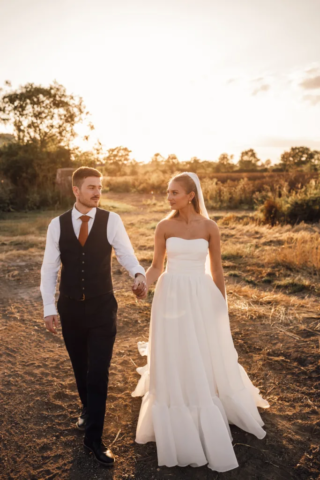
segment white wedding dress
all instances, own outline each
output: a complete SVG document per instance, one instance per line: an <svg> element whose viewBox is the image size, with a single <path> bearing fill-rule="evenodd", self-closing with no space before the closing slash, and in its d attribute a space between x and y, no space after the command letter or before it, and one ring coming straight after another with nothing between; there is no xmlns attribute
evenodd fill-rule
<svg viewBox="0 0 320 480"><path fill-rule="evenodd" d="M254 387L244 369L238 362L238 356L234 346L230 328L227 303L210 275L205 272L205 264L208 251L208 241L204 239L188 240L171 236L167 241L167 269L158 279L152 306L149 342L138 342L140 354L148 357L147 365L137 369L141 377L132 396L143 396L136 434L136 442L143 444L150 441L156 441L159 466L199 466L206 465L213 470L223 472L239 466L234 452L229 424L233 424L261 439L266 435L257 406L267 408L270 404L260 396L258 388Z"/></svg>

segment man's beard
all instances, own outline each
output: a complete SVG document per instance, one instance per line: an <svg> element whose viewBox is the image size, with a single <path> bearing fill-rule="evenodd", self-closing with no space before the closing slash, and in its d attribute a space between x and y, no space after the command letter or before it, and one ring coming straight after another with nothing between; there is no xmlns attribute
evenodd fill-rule
<svg viewBox="0 0 320 480"><path fill-rule="evenodd" d="M80 198L78 200L80 204L84 206L85 207L89 208L93 208L97 206L96 204L92 203L93 204L90 204L84 200ZM99 200L98 205L99 207L100 202L100 198L97 200ZM93 202L93 198L92 201Z"/></svg>

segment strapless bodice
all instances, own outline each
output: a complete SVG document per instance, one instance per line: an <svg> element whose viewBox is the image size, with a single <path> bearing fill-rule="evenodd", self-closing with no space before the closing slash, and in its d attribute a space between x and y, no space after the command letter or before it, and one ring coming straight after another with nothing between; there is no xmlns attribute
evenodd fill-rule
<svg viewBox="0 0 320 480"><path fill-rule="evenodd" d="M192 239L190 240L177 237L171 237L166 240L167 258L167 262L166 273L175 274L205 274L205 264L208 251L208 241L204 239Z"/></svg>

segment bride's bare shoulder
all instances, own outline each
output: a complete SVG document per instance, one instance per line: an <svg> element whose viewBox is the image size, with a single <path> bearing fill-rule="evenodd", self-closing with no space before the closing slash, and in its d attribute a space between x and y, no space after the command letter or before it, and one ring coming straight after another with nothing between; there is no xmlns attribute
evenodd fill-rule
<svg viewBox="0 0 320 480"><path fill-rule="evenodd" d="M206 219L205 222L206 222L206 226L208 230L210 236L219 236L220 234L219 228L217 224L214 220L208 219Z"/></svg>
<svg viewBox="0 0 320 480"><path fill-rule="evenodd" d="M161 228L166 228L172 225L177 220L174 218L165 218L161 220L160 220L158 224L158 226L161 226Z"/></svg>
<svg viewBox="0 0 320 480"><path fill-rule="evenodd" d="M163 236L165 239L167 236L168 232L172 227L172 222L173 224L174 220L169 218L164 218L158 223L156 227L155 234L158 236Z"/></svg>
<svg viewBox="0 0 320 480"><path fill-rule="evenodd" d="M161 220L160 220L156 227L156 232L165 232L170 222L170 219L165 218Z"/></svg>

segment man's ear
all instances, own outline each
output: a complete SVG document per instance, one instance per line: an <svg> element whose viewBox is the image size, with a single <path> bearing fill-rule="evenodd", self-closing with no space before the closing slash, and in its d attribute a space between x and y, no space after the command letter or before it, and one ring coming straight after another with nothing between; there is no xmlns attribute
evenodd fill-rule
<svg viewBox="0 0 320 480"><path fill-rule="evenodd" d="M76 197L79 195L79 187L75 186L72 186L72 188L73 192Z"/></svg>

